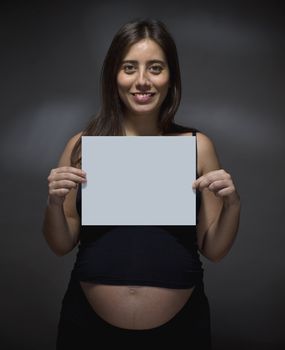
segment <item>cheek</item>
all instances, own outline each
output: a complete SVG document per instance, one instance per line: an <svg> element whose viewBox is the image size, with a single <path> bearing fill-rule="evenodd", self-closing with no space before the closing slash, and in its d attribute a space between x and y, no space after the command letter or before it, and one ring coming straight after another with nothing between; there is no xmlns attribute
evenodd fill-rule
<svg viewBox="0 0 285 350"><path fill-rule="evenodd" d="M119 89L123 89L121 90L127 89L129 88L131 84L131 80L130 78L125 76L126 75L118 74L117 81L118 90Z"/></svg>
<svg viewBox="0 0 285 350"><path fill-rule="evenodd" d="M127 98L126 93L128 92L130 84L128 80L125 76L123 77L122 75L118 74L117 79L117 89L119 96L121 100L124 104L127 103Z"/></svg>
<svg viewBox="0 0 285 350"><path fill-rule="evenodd" d="M169 76L167 75L164 77L158 77L157 79L153 80L153 82L156 86L157 88L162 89L168 89L169 85Z"/></svg>

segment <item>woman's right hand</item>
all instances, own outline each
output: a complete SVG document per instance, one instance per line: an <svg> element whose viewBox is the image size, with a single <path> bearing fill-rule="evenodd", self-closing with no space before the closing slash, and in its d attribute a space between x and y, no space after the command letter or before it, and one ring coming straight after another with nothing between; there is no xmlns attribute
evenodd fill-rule
<svg viewBox="0 0 285 350"><path fill-rule="evenodd" d="M76 189L79 183L83 183L86 182L86 174L83 170L73 167L69 166L57 167L59 168L52 169L47 179L48 181L49 192L48 193L49 197L48 198L48 203L51 204L61 205L64 201L66 196L72 189Z"/></svg>

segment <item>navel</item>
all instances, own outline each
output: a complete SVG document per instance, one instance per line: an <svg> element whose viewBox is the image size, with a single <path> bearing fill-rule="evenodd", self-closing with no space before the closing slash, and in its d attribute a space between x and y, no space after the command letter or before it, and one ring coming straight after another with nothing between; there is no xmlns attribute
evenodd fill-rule
<svg viewBox="0 0 285 350"><path fill-rule="evenodd" d="M134 288L130 287L128 290L130 295L131 293L133 295L137 293L137 290Z"/></svg>

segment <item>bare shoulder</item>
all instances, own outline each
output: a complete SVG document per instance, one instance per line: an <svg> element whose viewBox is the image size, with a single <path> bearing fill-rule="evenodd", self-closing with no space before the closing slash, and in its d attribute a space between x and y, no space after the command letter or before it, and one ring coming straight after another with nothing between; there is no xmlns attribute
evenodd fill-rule
<svg viewBox="0 0 285 350"><path fill-rule="evenodd" d="M197 141L197 145L199 153L203 153L206 152L206 153L215 149L215 147L213 141L206 135L200 132L196 132ZM192 132L187 132L185 133L179 134L179 136L193 136Z"/></svg>
<svg viewBox="0 0 285 350"><path fill-rule="evenodd" d="M66 145L66 147L68 147L72 149L73 149L73 148L78 140L79 140L82 135L83 132L82 131L78 133L71 137L68 141Z"/></svg>
<svg viewBox="0 0 285 350"><path fill-rule="evenodd" d="M202 175L208 172L219 169L220 168L220 164L218 156L215 145L214 144L210 137L204 134L199 132L198 134L197 132L197 138L198 162L200 169L199 168L201 176Z"/></svg>
<svg viewBox="0 0 285 350"><path fill-rule="evenodd" d="M200 153L206 153L215 151L215 146L211 138L208 136L200 132L198 132L197 135L197 143L199 150Z"/></svg>
<svg viewBox="0 0 285 350"><path fill-rule="evenodd" d="M69 139L66 144L62 154L61 155L59 162L59 166L70 166L70 157L72 152L75 145L82 135L82 132L80 132L76 134Z"/></svg>
<svg viewBox="0 0 285 350"><path fill-rule="evenodd" d="M205 134L200 132L196 132L197 141L197 145L198 167L198 171L199 175L202 175L210 171L215 170L220 168L220 164L216 150L216 148L211 138ZM187 136L192 136L192 132L187 132L180 135Z"/></svg>

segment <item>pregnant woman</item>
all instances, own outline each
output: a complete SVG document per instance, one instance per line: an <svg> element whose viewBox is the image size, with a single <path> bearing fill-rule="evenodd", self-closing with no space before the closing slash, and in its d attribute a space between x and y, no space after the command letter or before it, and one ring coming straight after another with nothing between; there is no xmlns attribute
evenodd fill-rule
<svg viewBox="0 0 285 350"><path fill-rule="evenodd" d="M60 257L77 248L77 255L66 292L63 299L58 327L56 349L89 349L114 343L125 348L153 345L163 346L185 344L191 349L211 349L211 334L209 304L204 291L202 263L199 258L200 254L215 262L223 258L231 248L238 230L240 207L240 200L231 175L221 168L213 143L206 135L196 130L175 123L174 119L181 97L181 84L179 64L175 42L164 24L160 21L142 19L127 23L121 27L114 37L103 64L101 80L101 109L84 130L69 139L57 165L48 176L49 193L43 226L44 236L50 248ZM193 184L197 194L197 226L81 226L81 185L88 180L88 176L81 167L81 136L87 135L102 136L195 136L197 148L197 177ZM175 182L168 185L175 186Z"/></svg>

